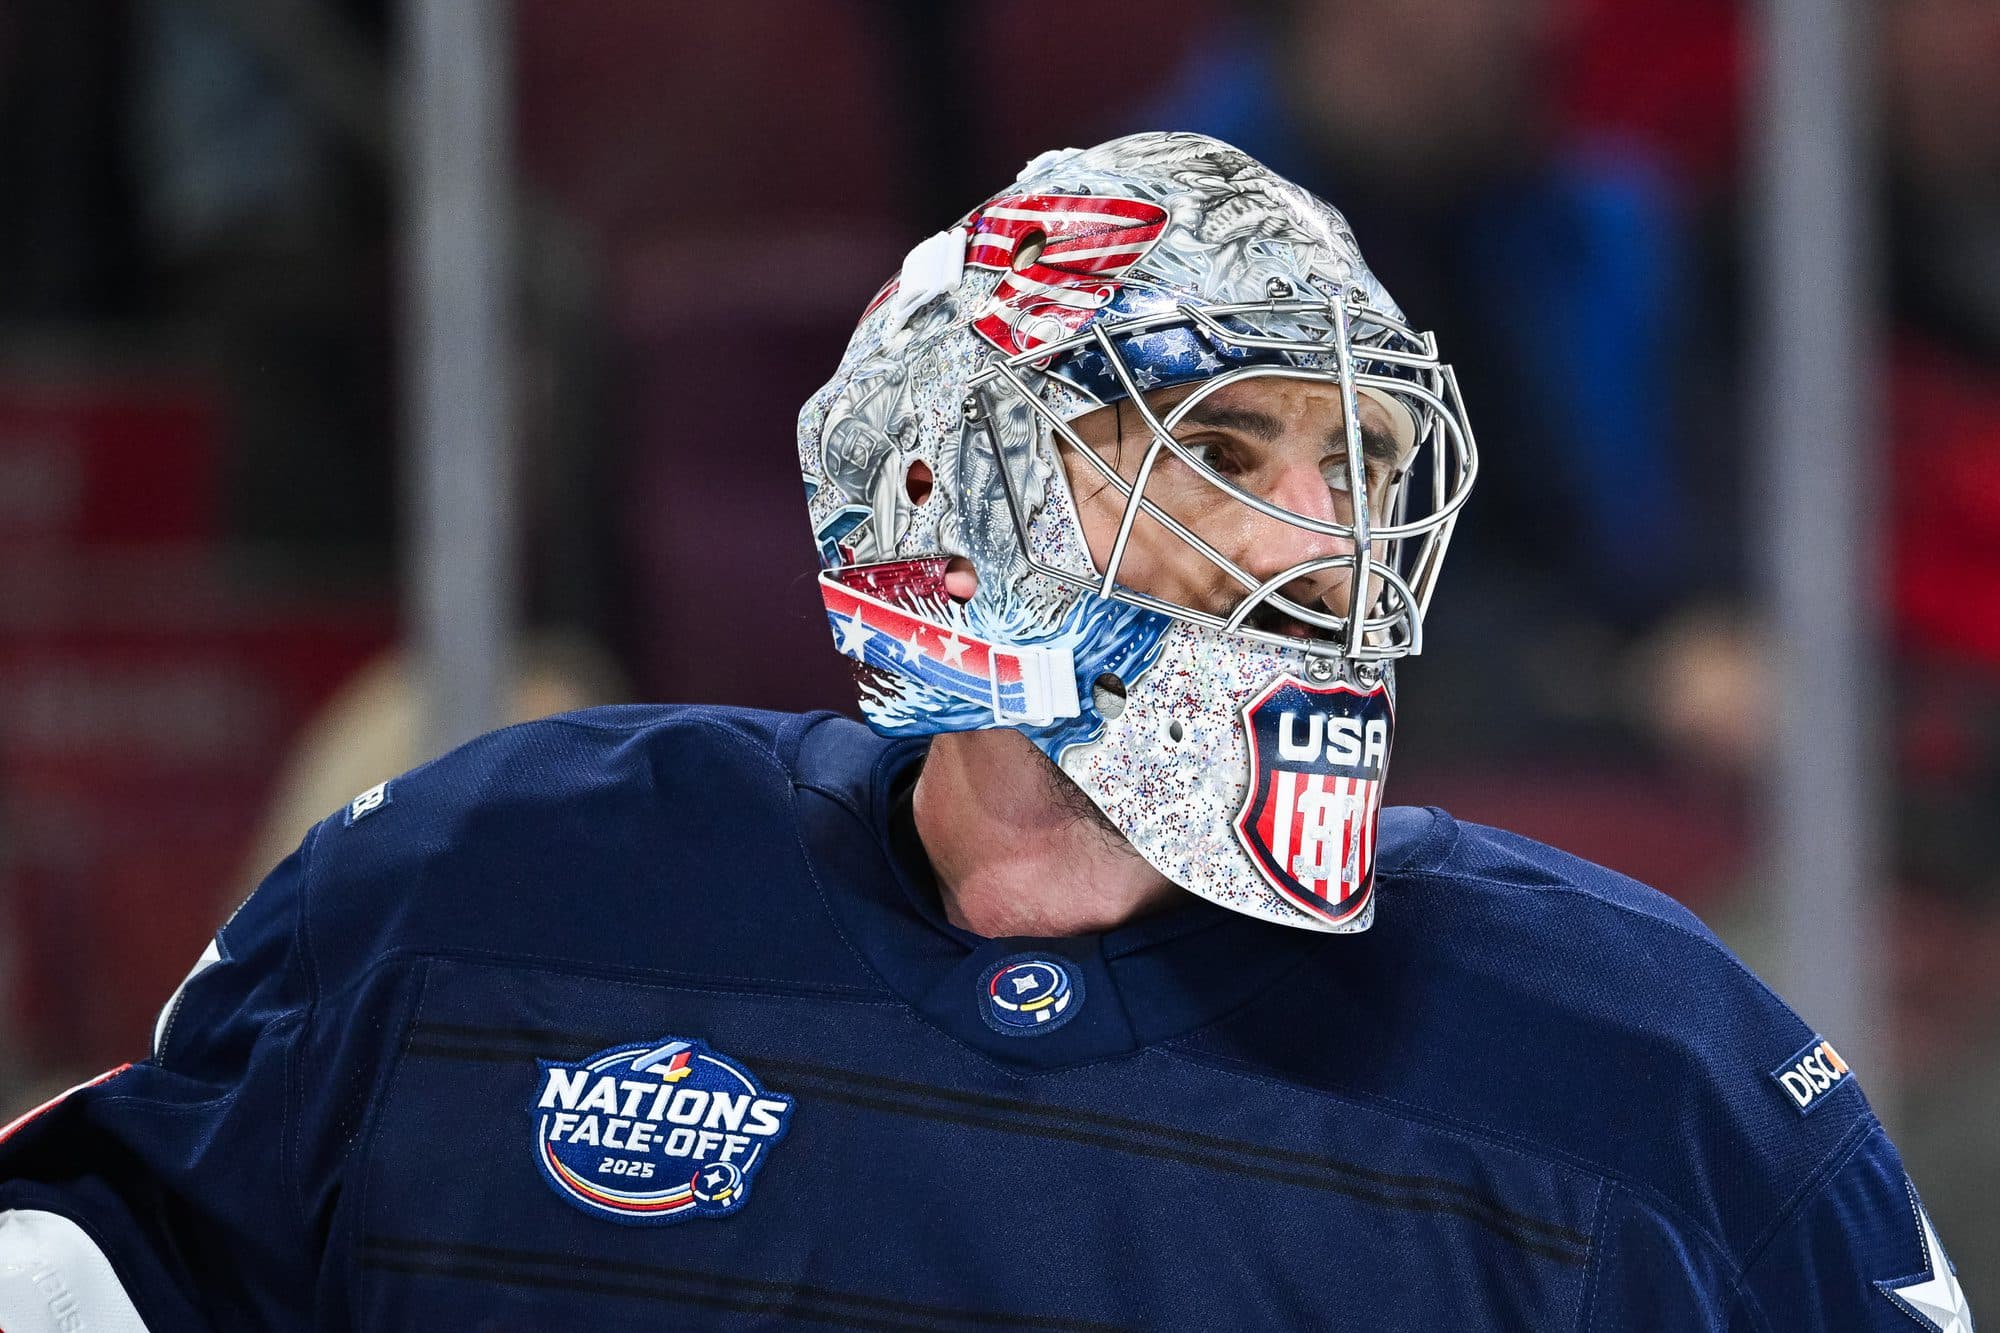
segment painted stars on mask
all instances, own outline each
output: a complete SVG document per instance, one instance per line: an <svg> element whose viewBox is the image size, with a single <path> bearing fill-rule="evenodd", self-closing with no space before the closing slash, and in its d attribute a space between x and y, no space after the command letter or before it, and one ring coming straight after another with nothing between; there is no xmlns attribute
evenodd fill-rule
<svg viewBox="0 0 2000 1333"><path fill-rule="evenodd" d="M873 631L863 623L860 617L855 616L837 618L838 652L859 659L873 635Z"/></svg>
<svg viewBox="0 0 2000 1333"><path fill-rule="evenodd" d="M896 644L893 651L913 665L930 656L937 656L947 665L962 667L969 643L954 633L921 627L913 631L908 639L896 638L863 622L859 616L834 617L838 651L860 661L869 646L880 637ZM934 650L929 640L937 641Z"/></svg>

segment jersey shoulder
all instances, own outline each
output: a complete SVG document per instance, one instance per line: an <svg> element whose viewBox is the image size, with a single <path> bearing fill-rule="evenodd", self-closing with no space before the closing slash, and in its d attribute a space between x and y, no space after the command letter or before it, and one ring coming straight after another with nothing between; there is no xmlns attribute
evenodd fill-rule
<svg viewBox="0 0 2000 1333"><path fill-rule="evenodd" d="M388 954L471 954L535 964L707 975L811 984L845 953L827 945L795 814L796 760L803 738L831 722L868 734L828 714L799 715L705 706L629 705L580 711L502 729L367 791L316 828L307 843L307 925L329 976L355 975Z"/></svg>
<svg viewBox="0 0 2000 1333"><path fill-rule="evenodd" d="M1520 835L1454 820L1443 811L1397 811L1385 825L1383 876L1372 950L1377 967L1405 975L1401 991L1422 987L1422 1061L1386 1080L1395 1096L1478 1124L1553 1157L1588 1166L1705 1231L1741 1256L1875 1119L1855 1079L1834 1050L1687 908L1642 883Z"/></svg>
<svg viewBox="0 0 2000 1333"><path fill-rule="evenodd" d="M1447 879L1475 897L1468 905L1501 906L1606 929L1616 924L1649 932L1657 930L1679 935L1703 958L1747 977L1751 975L1701 919L1679 902L1647 884L1521 834L1457 819L1436 808L1397 808L1385 812L1384 870L1404 885L1414 880Z"/></svg>

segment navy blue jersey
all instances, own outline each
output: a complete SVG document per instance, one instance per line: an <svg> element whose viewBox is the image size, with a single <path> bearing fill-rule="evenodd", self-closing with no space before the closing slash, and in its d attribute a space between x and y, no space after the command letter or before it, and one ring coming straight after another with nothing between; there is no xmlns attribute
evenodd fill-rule
<svg viewBox="0 0 2000 1333"><path fill-rule="evenodd" d="M1898 1158L1841 1059L1680 906L1633 882L1521 838L1414 808L1384 814L1376 925L1354 936L1270 926L1196 900L1095 937L982 940L945 920L906 806L922 745L883 742L850 721L709 709L618 708L503 730L376 789L316 827L231 920L163 1017L154 1054L13 1127L0 1144L0 1328L555 1330L641 1327L941 1329L1949 1329L1963 1298Z"/></svg>

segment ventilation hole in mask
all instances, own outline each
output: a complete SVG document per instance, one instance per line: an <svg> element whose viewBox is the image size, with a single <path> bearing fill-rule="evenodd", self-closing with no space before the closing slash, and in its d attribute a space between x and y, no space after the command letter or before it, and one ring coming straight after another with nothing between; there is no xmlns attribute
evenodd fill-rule
<svg viewBox="0 0 2000 1333"><path fill-rule="evenodd" d="M1173 719L1167 727L1167 736L1170 742L1177 744L1184 740L1185 730L1183 723L1178 719Z"/></svg>
<svg viewBox="0 0 2000 1333"><path fill-rule="evenodd" d="M1015 272L1020 272L1034 265L1041 255L1046 245L1046 235L1037 229L1024 234L1017 245L1011 260L1011 266Z"/></svg>
<svg viewBox="0 0 2000 1333"><path fill-rule="evenodd" d="M919 458L911 461L906 471L905 482L906 494L914 505L921 506L927 502L933 492L933 472L929 465Z"/></svg>
<svg viewBox="0 0 2000 1333"><path fill-rule="evenodd" d="M965 557L955 555L947 562L944 580L946 594L955 602L962 603L969 601L976 595L978 587L978 576L973 563Z"/></svg>
<svg viewBox="0 0 2000 1333"><path fill-rule="evenodd" d="M1123 713L1126 702L1126 689L1123 681L1116 674L1106 673L1097 677L1092 686L1092 700L1095 710L1105 719L1116 719Z"/></svg>

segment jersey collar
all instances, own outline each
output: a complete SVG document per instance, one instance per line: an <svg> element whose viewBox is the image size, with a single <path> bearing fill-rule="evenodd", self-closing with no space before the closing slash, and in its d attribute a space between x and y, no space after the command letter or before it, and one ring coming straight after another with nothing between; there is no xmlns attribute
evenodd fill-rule
<svg viewBox="0 0 2000 1333"><path fill-rule="evenodd" d="M944 915L932 871L908 812L908 794L928 745L919 741L884 744L853 803L830 800L816 788L800 791L802 832L829 909L847 939L892 990L928 1022L998 1063L1026 1071L1066 1068L1129 1053L1188 1034L1249 1001L1315 952L1340 938L1261 922L1189 895L1186 903L1101 934L986 939L954 925ZM1078 995L1075 1012L1045 1030L1011 1030L990 1020L987 995L996 969L1037 957L1058 960L1070 970Z"/></svg>

